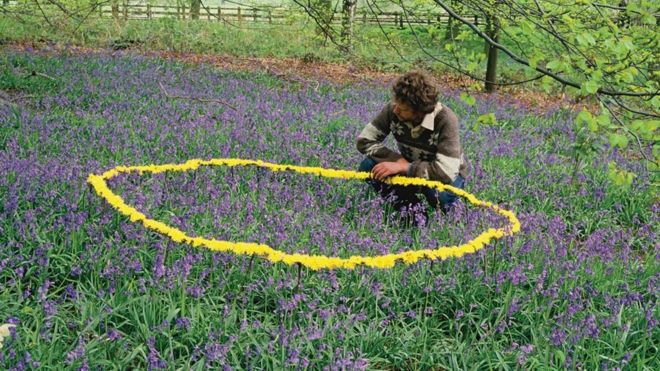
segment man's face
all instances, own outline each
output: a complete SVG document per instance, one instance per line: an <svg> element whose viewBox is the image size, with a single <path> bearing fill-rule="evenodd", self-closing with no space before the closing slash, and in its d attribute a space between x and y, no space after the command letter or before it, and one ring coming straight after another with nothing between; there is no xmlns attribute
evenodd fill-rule
<svg viewBox="0 0 660 371"><path fill-rule="evenodd" d="M397 101L395 98L392 102L393 106L393 113L397 116L399 120L404 122L409 121L415 121L419 118L419 114L413 110L410 106L405 103Z"/></svg>

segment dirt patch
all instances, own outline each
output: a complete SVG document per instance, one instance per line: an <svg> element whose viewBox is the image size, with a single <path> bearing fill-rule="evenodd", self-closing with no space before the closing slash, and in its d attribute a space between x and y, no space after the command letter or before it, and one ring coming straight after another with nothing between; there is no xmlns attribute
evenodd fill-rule
<svg viewBox="0 0 660 371"><path fill-rule="evenodd" d="M286 81L330 82L340 84L361 83L383 85L392 81L399 73L378 71L345 64L306 60L294 58L240 57L236 56L151 50L130 49L121 53L169 59L192 64L207 64L224 70L253 72L257 71L266 72ZM593 111L595 105L572 99L564 94L553 95L515 86L503 86L496 92L490 94L521 108L542 110L542 111L566 108L578 111L585 107ZM34 52L42 54L113 53L110 49L79 47L75 46L64 46L57 44L44 45L28 44L12 44L5 46L6 50ZM439 85L452 90L463 90L479 98L489 94L481 91L475 90L473 86L482 86L479 82L463 75L445 73L433 75Z"/></svg>

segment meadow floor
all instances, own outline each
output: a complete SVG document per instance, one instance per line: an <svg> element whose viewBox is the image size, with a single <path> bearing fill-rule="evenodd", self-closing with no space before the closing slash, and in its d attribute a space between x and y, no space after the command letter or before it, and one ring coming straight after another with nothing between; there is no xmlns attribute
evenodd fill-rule
<svg viewBox="0 0 660 371"><path fill-rule="evenodd" d="M87 176L120 165L181 163L190 159L241 158L296 165L355 170L362 159L355 146L356 136L389 99L388 81L341 83L278 78L274 73L223 70L204 63L193 65L170 59L119 52L46 53L14 50L3 52L0 76L0 322L15 325L0 347L1 369L67 368L150 369L430 369L658 369L660 339L658 213L660 205L648 174L635 158L611 149L576 163L572 144L576 137L575 112L555 107L532 107L502 96L479 96L473 106L463 102L458 89L444 89L439 99L460 116L462 142L470 167L465 190L515 212L522 224L521 232L459 259L396 265L393 269L312 270L226 253L217 253L175 242L121 216L88 187ZM465 243L486 229L506 225L503 217L463 202L447 215L432 213L428 226L404 229L389 217L390 209L361 181L335 180L286 172L268 173L249 167L207 167L190 173L122 174L108 183L116 193L145 214L197 236L227 240L264 243L283 251L337 256L376 255ZM637 174L630 189L613 185L606 174L610 160ZM477 124L477 118L484 113L496 113L496 125Z"/></svg>

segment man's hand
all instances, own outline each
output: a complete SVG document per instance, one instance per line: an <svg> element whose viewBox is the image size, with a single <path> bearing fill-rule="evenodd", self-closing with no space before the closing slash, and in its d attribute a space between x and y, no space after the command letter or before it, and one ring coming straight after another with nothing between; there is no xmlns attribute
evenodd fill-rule
<svg viewBox="0 0 660 371"><path fill-rule="evenodd" d="M387 177L395 175L406 175L408 168L409 162L403 158L395 162L381 162L375 165L372 170L372 174L375 179L382 181L386 179Z"/></svg>

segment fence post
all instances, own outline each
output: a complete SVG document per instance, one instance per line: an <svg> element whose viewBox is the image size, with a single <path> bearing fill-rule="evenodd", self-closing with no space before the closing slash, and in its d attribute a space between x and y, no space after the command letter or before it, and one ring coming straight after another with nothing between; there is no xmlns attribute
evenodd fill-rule
<svg viewBox="0 0 660 371"><path fill-rule="evenodd" d="M151 4L147 3L147 18L150 19L152 18L152 15Z"/></svg>
<svg viewBox="0 0 660 371"><path fill-rule="evenodd" d="M404 29L402 28L404 28L403 21L403 15L399 14L399 24L400 28Z"/></svg>
<svg viewBox="0 0 660 371"><path fill-rule="evenodd" d="M272 24L272 14L271 10L268 10L268 19L269 24Z"/></svg>
<svg viewBox="0 0 660 371"><path fill-rule="evenodd" d="M253 21L256 22L257 20L257 9L255 8L253 8Z"/></svg>
<svg viewBox="0 0 660 371"><path fill-rule="evenodd" d="M124 10L124 20L127 20L128 18L128 5L126 0L123 2Z"/></svg>
<svg viewBox="0 0 660 371"><path fill-rule="evenodd" d="M182 19L186 20L184 19L186 19L186 7L184 4L182 7Z"/></svg>
<svg viewBox="0 0 660 371"><path fill-rule="evenodd" d="M218 6L217 13L217 17L218 21L221 21L222 17L221 19L221 8L222 7Z"/></svg>
<svg viewBox="0 0 660 371"><path fill-rule="evenodd" d="M241 23L242 21L241 10L240 5L237 10L237 14L238 22Z"/></svg>

